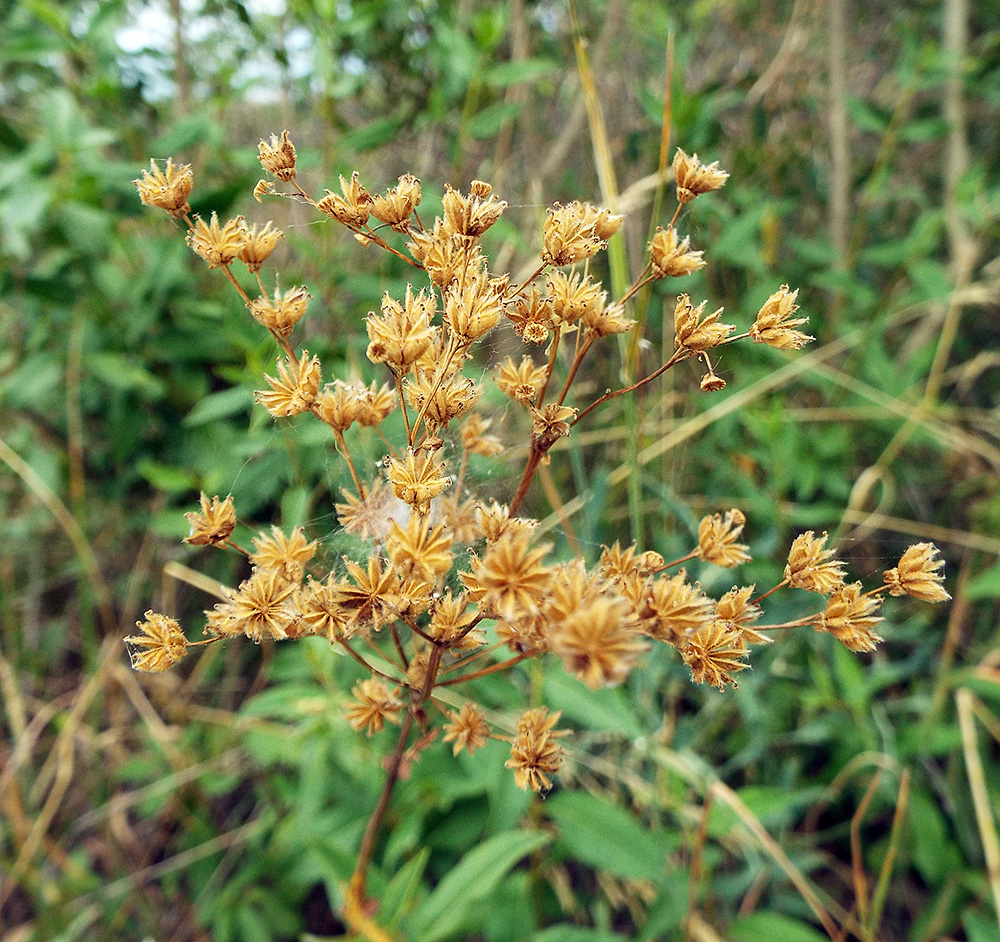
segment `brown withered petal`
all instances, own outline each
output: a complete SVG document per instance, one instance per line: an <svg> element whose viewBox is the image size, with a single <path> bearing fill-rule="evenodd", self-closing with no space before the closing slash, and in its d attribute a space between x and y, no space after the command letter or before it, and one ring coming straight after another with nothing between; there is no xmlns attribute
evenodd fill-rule
<svg viewBox="0 0 1000 942"><path fill-rule="evenodd" d="M257 225L251 226L247 232L246 242L238 257L247 267L251 274L259 271L265 261L270 257L276 246L278 240L284 237L284 233L279 229L273 228L270 221L260 230Z"/></svg>
<svg viewBox="0 0 1000 942"><path fill-rule="evenodd" d="M705 267L703 252L690 249L690 238L686 237L680 242L673 226L665 230L659 227L649 246L653 275L658 278L669 277L682 277Z"/></svg>
<svg viewBox="0 0 1000 942"><path fill-rule="evenodd" d="M254 299L249 303L250 314L260 323L280 336L287 339L295 325L306 312L309 296L305 285L290 289L283 294L276 288L273 301L265 296Z"/></svg>
<svg viewBox="0 0 1000 942"><path fill-rule="evenodd" d="M735 326L719 323L719 319L723 311L722 307L710 314L704 316L705 301L696 307L692 307L688 294L678 296L674 314L675 340L675 347L694 352L701 352L721 344Z"/></svg>
<svg viewBox="0 0 1000 942"><path fill-rule="evenodd" d="M798 536L793 542L783 577L790 585L820 594L828 595L844 584L844 562L832 558L835 550L824 548L827 538L826 532L818 539L811 530Z"/></svg>
<svg viewBox="0 0 1000 942"><path fill-rule="evenodd" d="M251 560L258 569L276 571L289 582L298 583L304 578L306 564L314 557L319 545L318 541L308 541L302 528L298 526L294 527L289 537L278 527L272 525L270 537L262 533L251 540L257 549L251 556Z"/></svg>
<svg viewBox="0 0 1000 942"><path fill-rule="evenodd" d="M201 513L191 512L183 514L189 523L190 531L184 542L193 545L222 545L228 541L236 525L236 516L231 495L220 501L217 495L210 500L203 492L200 497Z"/></svg>
<svg viewBox="0 0 1000 942"><path fill-rule="evenodd" d="M738 687L733 675L749 666L742 658L746 655L747 649L738 628L734 629L728 622L717 620L693 632L681 650L682 658L691 670L693 680L698 683L705 683L724 691L726 684Z"/></svg>
<svg viewBox="0 0 1000 942"><path fill-rule="evenodd" d="M831 594L825 610L815 623L815 630L829 633L851 650L857 652L869 652L874 650L882 638L871 629L884 619L877 614L882 601L879 596L862 594L862 583L856 583L840 586Z"/></svg>
<svg viewBox="0 0 1000 942"><path fill-rule="evenodd" d="M383 682L377 678L373 677L357 682L351 691L355 700L345 708L345 715L352 727L357 731L365 730L368 737L382 730L386 721L398 724L403 705L394 694L390 692Z"/></svg>
<svg viewBox="0 0 1000 942"><path fill-rule="evenodd" d="M551 302L551 317L553 325L562 327L573 323L588 315L603 310L607 296L600 284L593 282L589 275L585 276L577 271L569 275L560 271L552 271L548 277L548 289Z"/></svg>
<svg viewBox="0 0 1000 942"><path fill-rule="evenodd" d="M359 406L357 420L360 426L373 427L381 423L389 413L396 408L397 402L395 391L390 385L384 384L380 388L374 380L368 387L362 387L359 399Z"/></svg>
<svg viewBox="0 0 1000 942"><path fill-rule="evenodd" d="M700 522L698 537L698 556L705 561L726 568L733 568L751 560L747 545L736 542L742 533L746 520L744 514L735 508L726 512L725 517L719 514L705 516Z"/></svg>
<svg viewBox="0 0 1000 942"><path fill-rule="evenodd" d="M416 260L422 264L431 282L442 290L467 274L479 272L486 265L481 250L474 238L456 233L438 218L430 231L410 231L411 242L406 244Z"/></svg>
<svg viewBox="0 0 1000 942"><path fill-rule="evenodd" d="M678 148L673 163L673 167L677 191L677 199L681 204L689 202L701 194L718 189L724 185L729 175L727 172L719 170L717 161L706 166L701 162L696 154L690 156Z"/></svg>
<svg viewBox="0 0 1000 942"><path fill-rule="evenodd" d="M816 338L793 329L809 320L806 318L793 318L792 314L799 309L794 303L798 291L790 291L788 285L782 285L780 289L771 295L762 307L749 331L749 335L754 343L763 343L778 349L799 349Z"/></svg>
<svg viewBox="0 0 1000 942"><path fill-rule="evenodd" d="M176 619L148 610L145 614L145 621L135 623L143 634L126 637L124 641L127 647L133 669L145 672L161 672L169 669L182 659L186 653L188 642Z"/></svg>
<svg viewBox="0 0 1000 942"><path fill-rule="evenodd" d="M564 731L554 732L553 728L561 716L561 712L549 714L545 707L528 710L519 720L510 758L506 761L505 766L514 771L516 785L523 790L529 790L545 794L551 789L550 775L555 774L561 766L563 759L563 750L556 740L567 733Z"/></svg>
<svg viewBox="0 0 1000 942"><path fill-rule="evenodd" d="M288 417L298 415L310 409L317 397L321 375L321 366L318 357L309 358L308 351L304 350L297 365L286 358L277 362L279 378L275 378L265 373L265 378L270 386L270 390L257 390L254 394L255 400L263 405L270 414L277 417Z"/></svg>
<svg viewBox="0 0 1000 942"><path fill-rule="evenodd" d="M939 551L933 543L920 543L909 547L904 553L897 566L884 572L884 579L892 596L908 595L921 600L933 603L946 601L952 598L943 587L943 575L940 571L944 565L944 561L936 556Z"/></svg>
<svg viewBox="0 0 1000 942"><path fill-rule="evenodd" d="M139 191L141 202L145 205L163 209L175 218L180 218L191 212L191 208L187 201L193 185L193 177L191 165L185 164L175 167L172 158L168 158L162 172L154 159L150 161L151 169L141 171L143 177L132 181Z"/></svg>
<svg viewBox="0 0 1000 942"><path fill-rule="evenodd" d="M296 151L287 131L283 130L280 139L272 133L269 142L260 140L258 147L258 158L264 170L273 174L277 179L288 182L295 178Z"/></svg>
<svg viewBox="0 0 1000 942"><path fill-rule="evenodd" d="M210 268L227 266L240 255L246 245L248 233L243 216L239 216L226 222L224 226L220 227L217 215L213 212L210 223L206 224L200 216L194 217L194 227L186 234L186 241L193 251L209 263Z"/></svg>
<svg viewBox="0 0 1000 942"><path fill-rule="evenodd" d="M457 756L464 748L470 755L487 744L490 736L490 729L485 717L479 708L470 702L466 702L458 713L449 710L448 717L452 721L445 725L444 742L453 742L453 755Z"/></svg>

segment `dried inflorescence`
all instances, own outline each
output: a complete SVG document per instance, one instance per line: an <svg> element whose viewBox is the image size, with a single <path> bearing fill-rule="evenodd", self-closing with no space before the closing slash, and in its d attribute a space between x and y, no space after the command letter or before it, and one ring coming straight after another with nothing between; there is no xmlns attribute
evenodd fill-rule
<svg viewBox="0 0 1000 942"><path fill-rule="evenodd" d="M352 727L375 736L388 724L401 724L388 784L434 738L431 704L446 718L444 741L471 754L496 737L479 706L468 702L457 712L444 706L443 689L549 653L592 689L621 683L656 643L672 647L694 681L725 689L749 666L752 646L770 643L779 631L811 626L857 651L869 651L881 640L874 631L885 594L946 601L937 551L929 542L912 546L873 591L844 581L845 565L812 530L794 539L781 583L764 592L739 584L713 599L679 566L692 560L733 570L750 561L745 515L737 508L703 516L689 552L674 561L635 546L605 548L597 566L554 560L552 545L536 540L534 521L518 514L537 472L580 420L609 399L639 388L688 359L703 365L702 390L724 387L712 364L717 348L743 339L793 351L813 339L801 331L795 292L784 285L770 296L745 334L682 292L673 303L674 344L660 367L632 385L588 400L576 382L598 354L617 349L607 338L636 329L629 300L652 281L690 276L707 262L674 227L683 205L725 184L728 174L678 150L674 163L678 205L672 221L652 237L647 265L621 298L610 298L589 263L620 230L624 218L586 203L556 204L545 214L535 272L524 282L491 271L480 240L508 208L487 183L474 180L466 194L446 186L442 216L426 227L417 214L423 187L411 174L374 197L356 172L315 200L296 181L296 150L287 131L258 146L262 169L292 190L282 194L273 181L260 181L253 196L291 196L349 230L358 241L409 261L416 275L401 297L388 293L356 328L365 331L371 376L332 376L317 357L292 342L309 300L306 286L268 293L261 272L283 234L272 226L190 218L191 167L153 166L136 182L142 201L186 222L190 247L238 290L251 318L271 333L280 350L276 372L254 396L279 421L309 414L326 426L352 480L335 508L340 526L371 548L359 558L330 561L301 527L258 534L249 553L233 540L238 523L232 499L201 495L201 513L189 513L189 544L227 547L248 556L252 574L207 613L207 640L189 643L174 620L151 612L128 642L136 669L158 672L176 664L191 646L242 636L256 642L319 636L340 647L368 672L354 687L345 713ZM506 502L477 500L469 479L474 463L506 451L493 420L473 410L490 375L527 431L523 473ZM519 787L545 793L562 761L558 715L536 707L517 720L508 764ZM825 595L823 606L791 622L764 625L762 602L780 587ZM491 371L474 361L483 337L505 327L522 351L505 350ZM350 446L369 427L386 446L377 465L356 465ZM236 277L237 261L249 277Z"/></svg>

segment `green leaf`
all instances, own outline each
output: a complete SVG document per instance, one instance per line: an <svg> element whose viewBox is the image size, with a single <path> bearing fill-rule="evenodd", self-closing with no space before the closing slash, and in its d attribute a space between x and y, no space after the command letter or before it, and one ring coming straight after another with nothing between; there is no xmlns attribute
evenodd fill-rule
<svg viewBox="0 0 1000 942"><path fill-rule="evenodd" d="M518 830L495 835L465 855L455 868L446 875L430 896L413 914L410 926L411 936L424 942L436 942L453 936L467 926L467 921L499 884L511 868L520 860L551 841L551 836L544 833Z"/></svg>
<svg viewBox="0 0 1000 942"><path fill-rule="evenodd" d="M531 942L628 942L628 937L607 930L586 928L570 926L556 926L531 935Z"/></svg>
<svg viewBox="0 0 1000 942"><path fill-rule="evenodd" d="M827 942L827 936L806 923L778 913L761 913L752 914L737 920L730 928L728 935L730 942L760 942L765 939L769 942Z"/></svg>
<svg viewBox="0 0 1000 942"><path fill-rule="evenodd" d="M379 918L390 926L396 925L405 915L421 886L422 879L430 854L429 847L423 847L391 879L381 897L379 912Z"/></svg>
<svg viewBox="0 0 1000 942"><path fill-rule="evenodd" d="M623 688L593 691L562 670L554 670L546 676L544 684L545 701L554 709L562 710L567 720L591 729L615 733L634 739L642 735L644 731L638 720Z"/></svg>
<svg viewBox="0 0 1000 942"><path fill-rule="evenodd" d="M184 419L184 426L193 427L210 423L223 418L227 418L250 408L252 399L247 389L237 387L208 395L197 403Z"/></svg>
<svg viewBox="0 0 1000 942"><path fill-rule="evenodd" d="M974 602L989 599L1000 598L1000 562L970 579L965 588L964 595L967 601Z"/></svg>
<svg viewBox="0 0 1000 942"><path fill-rule="evenodd" d="M538 59L508 61L489 67L483 75L482 79L485 84L492 87L503 88L536 82L543 78L553 77L559 74L559 67L553 61Z"/></svg>
<svg viewBox="0 0 1000 942"><path fill-rule="evenodd" d="M662 877L667 854L679 845L678 835L662 830L655 830L625 809L593 794L565 791L552 796L545 804L545 813L560 829L559 846L574 857L599 870L612 873L622 877L657 881Z"/></svg>

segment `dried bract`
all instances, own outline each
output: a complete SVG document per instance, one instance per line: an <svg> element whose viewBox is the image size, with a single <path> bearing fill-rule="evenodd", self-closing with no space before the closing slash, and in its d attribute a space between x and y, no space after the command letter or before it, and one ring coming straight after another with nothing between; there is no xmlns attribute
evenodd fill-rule
<svg viewBox="0 0 1000 942"><path fill-rule="evenodd" d="M724 517L719 514L706 516L700 521L698 537L698 555L702 560L726 568L733 568L751 560L747 545L735 542L742 533L746 520L745 515L739 510L734 508L727 512Z"/></svg>
<svg viewBox="0 0 1000 942"><path fill-rule="evenodd" d="M784 578L790 585L823 595L828 595L843 584L844 562L832 558L835 551L831 549L824 549L827 538L826 532L818 539L811 530L802 534L793 541L784 573Z"/></svg>
<svg viewBox="0 0 1000 942"><path fill-rule="evenodd" d="M666 230L658 227L653 239L649 244L652 273L656 278L685 276L703 268L705 264L702 251L691 250L689 236L679 241L675 228L671 227Z"/></svg>
<svg viewBox="0 0 1000 942"><path fill-rule="evenodd" d="M701 352L723 343L735 326L719 323L719 319L723 311L722 307L703 317L704 309L707 302L703 301L698 307L692 307L688 294L681 294L677 299L674 313L675 347L692 352Z"/></svg>
<svg viewBox="0 0 1000 942"><path fill-rule="evenodd" d="M696 154L690 156L678 148L673 163L673 168L677 190L677 199L682 204L690 202L700 194L721 188L725 183L729 173L719 170L717 161L706 166L701 162Z"/></svg>
<svg viewBox="0 0 1000 942"><path fill-rule="evenodd" d="M435 462L429 453L416 454L412 449L408 449L404 458L390 458L388 465L388 479L396 496L410 506L420 515L428 511L431 501L452 485L451 479L445 475L445 464Z"/></svg>
<svg viewBox="0 0 1000 942"><path fill-rule="evenodd" d="M288 182L295 179L296 152L288 131L284 130L279 138L272 134L269 142L260 141L258 147L258 158L264 170L271 173L278 179L284 182Z"/></svg>
<svg viewBox="0 0 1000 942"><path fill-rule="evenodd" d="M507 207L507 203L493 196L490 184L476 180L471 183L469 196L463 195L446 184L443 204L446 225L452 233L468 236L478 237L496 223Z"/></svg>
<svg viewBox="0 0 1000 942"><path fill-rule="evenodd" d="M445 726L444 742L453 742L453 755L457 756L464 748L470 755L487 744L490 736L490 729L485 717L479 708L471 702L465 702L459 713L448 711L448 717L452 721Z"/></svg>
<svg viewBox="0 0 1000 942"><path fill-rule="evenodd" d="M529 790L545 794L551 789L550 775L555 774L561 766L563 759L563 750L555 740L566 732L552 732L562 713L548 714L547 708L541 707L524 712L518 723L516 736L512 745L510 758L505 763L506 767L513 770L516 785L523 790Z"/></svg>
<svg viewBox="0 0 1000 942"><path fill-rule="evenodd" d="M317 202L317 209L330 216L349 228L358 229L365 225L371 212L372 198L366 189L360 184L358 172L355 171L348 182L340 175L340 184L343 197L326 190L326 196Z"/></svg>
<svg viewBox="0 0 1000 942"><path fill-rule="evenodd" d="M252 274L259 271L265 261L270 257L276 246L278 240L284 237L284 233L279 229L273 229L270 221L260 230L257 225L251 226L246 234L246 242L242 250L237 256L247 267Z"/></svg>
<svg viewBox="0 0 1000 942"><path fill-rule="evenodd" d="M857 652L869 652L874 650L882 638L871 629L884 619L877 614L882 602L880 597L862 593L862 583L856 582L838 587L831 595L825 610L819 617L815 625L816 630L829 633L851 650Z"/></svg>
<svg viewBox="0 0 1000 942"><path fill-rule="evenodd" d="M611 214L606 210L600 210L590 204L574 201L564 207L558 203L548 209L543 228L543 248L541 257L544 262L559 267L575 263L592 257L607 246L607 240L621 228L624 217Z"/></svg>
<svg viewBox="0 0 1000 942"><path fill-rule="evenodd" d="M409 173L398 177L397 185L389 189L385 194L372 197L370 203L371 214L397 232L408 233L410 226L409 218L421 201L421 190L420 181Z"/></svg>
<svg viewBox="0 0 1000 942"><path fill-rule="evenodd" d="M228 266L245 248L248 238L248 233L243 216L238 216L220 227L216 213L213 212L210 223L206 224L200 216L195 216L194 227L187 233L186 240L193 251L209 263L210 268Z"/></svg>
<svg viewBox="0 0 1000 942"><path fill-rule="evenodd" d="M124 641L129 652L132 667L136 670L147 672L161 672L169 669L182 659L186 653L188 642L176 619L148 610L145 614L145 621L135 623L143 634L126 637Z"/></svg>
<svg viewBox="0 0 1000 942"><path fill-rule="evenodd" d="M263 405L270 414L276 417L288 417L298 415L310 409L317 397L321 376L321 366L318 357L309 358L308 351L304 350L298 363L294 363L288 358L277 360L277 366L279 375L277 379L267 374L264 375L270 386L270 390L257 390L254 394L255 400Z"/></svg>
<svg viewBox="0 0 1000 942"><path fill-rule="evenodd" d="M262 325L284 339L289 337L295 325L304 316L310 295L304 285L282 293L276 288L273 301L265 296L254 299L249 304L250 313Z"/></svg>
<svg viewBox="0 0 1000 942"><path fill-rule="evenodd" d="M793 318L792 314L799 309L794 302L798 291L790 291L788 285L783 285L779 290L771 295L760 310L754 323L749 330L750 337L756 343L763 343L779 349L798 349L815 339L793 328L806 322L809 318Z"/></svg>
<svg viewBox="0 0 1000 942"><path fill-rule="evenodd" d="M741 632L726 621L717 620L693 632L686 640L686 644L681 649L682 658L691 670L693 680L697 683L705 683L724 691L726 684L738 687L733 675L749 666L742 658L746 655L747 649Z"/></svg>
<svg viewBox="0 0 1000 942"><path fill-rule="evenodd" d="M935 603L949 600L951 597L944 588L942 568L945 564L942 559L936 558L939 551L933 543L920 543L907 548L897 566L884 572L884 579L889 588L890 595L897 596L908 595L923 601Z"/></svg>
<svg viewBox="0 0 1000 942"><path fill-rule="evenodd" d="M365 730L368 737L382 730L386 721L397 724L403 705L378 678L372 677L359 682L351 689L355 700L345 708L345 715L352 727L357 731Z"/></svg>
<svg viewBox="0 0 1000 942"><path fill-rule="evenodd" d="M168 158L162 172L154 159L150 161L151 169L141 171L143 177L132 181L139 191L141 202L145 205L163 209L175 218L180 218L190 213L191 208L187 201L193 185L193 175L191 165L185 164L175 168L172 158Z"/></svg>
<svg viewBox="0 0 1000 942"><path fill-rule="evenodd" d="M253 542L257 549L250 557L257 569L278 572L287 582L300 583L305 576L305 567L313 558L319 546L318 541L308 541L302 528L298 526L294 527L290 536L286 536L282 530L276 526L271 526L271 536L261 534L253 538Z"/></svg>
<svg viewBox="0 0 1000 942"><path fill-rule="evenodd" d="M222 502L217 495L210 500L203 492L200 497L201 513L189 512L184 515L190 526L190 532L184 542L194 545L222 545L228 542L236 526L236 517L232 496L227 496Z"/></svg>

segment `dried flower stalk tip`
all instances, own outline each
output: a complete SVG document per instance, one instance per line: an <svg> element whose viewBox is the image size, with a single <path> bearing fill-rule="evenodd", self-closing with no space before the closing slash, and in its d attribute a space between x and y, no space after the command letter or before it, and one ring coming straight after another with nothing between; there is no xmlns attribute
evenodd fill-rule
<svg viewBox="0 0 1000 942"><path fill-rule="evenodd" d="M543 262L559 267L575 263L590 258L606 247L608 239L620 229L624 220L623 216L611 214L607 209L599 209L589 204L575 201L565 206L557 203L549 209L543 226L543 248L541 256Z"/></svg>
<svg viewBox="0 0 1000 942"><path fill-rule="evenodd" d="M185 542L192 545L222 545L228 541L237 524L232 495L228 496L221 502L217 495L210 500L203 492L200 497L201 513L189 512L184 515L190 526L190 532Z"/></svg>
<svg viewBox="0 0 1000 942"><path fill-rule="evenodd" d="M284 182L288 182L295 179L296 152L288 131L284 130L279 138L272 134L269 142L260 141L258 147L258 158L264 170L271 173L278 179Z"/></svg>
<svg viewBox="0 0 1000 942"><path fill-rule="evenodd" d="M276 247L278 240L284 237L284 233L279 229L273 229L270 221L259 231L257 225L251 226L246 235L246 243L238 257L247 267L251 273L256 273L270 256Z"/></svg>
<svg viewBox="0 0 1000 942"><path fill-rule="evenodd" d="M477 237L481 235L496 223L507 207L506 201L499 200L492 193L492 186L482 181L472 181L468 197L463 195L446 184L443 205L446 227L453 233L464 236Z"/></svg>
<svg viewBox="0 0 1000 942"><path fill-rule="evenodd" d="M705 517L700 521L698 539L698 555L702 560L726 568L733 568L751 560L747 545L735 542L742 533L746 520L745 515L739 510L734 508L727 512L724 517L718 514Z"/></svg>
<svg viewBox="0 0 1000 942"><path fill-rule="evenodd" d="M470 702L465 702L459 713L448 711L448 717L452 721L445 726L444 742L453 742L453 753L456 757L464 748L472 755L476 749L481 748L487 744L490 736L490 728L481 710L475 705Z"/></svg>
<svg viewBox="0 0 1000 942"><path fill-rule="evenodd" d="M186 653L188 642L176 620L170 617L147 610L144 621L135 623L143 634L126 637L124 641L128 649L132 667L136 670L147 672L161 672L169 669L182 659Z"/></svg>
<svg viewBox="0 0 1000 942"><path fill-rule="evenodd" d="M907 548L897 566L884 572L884 579L892 596L908 595L923 601L935 603L949 600L951 597L943 587L943 575L940 571L944 564L942 559L936 558L939 551L933 543L920 543Z"/></svg>
<svg viewBox="0 0 1000 942"><path fill-rule="evenodd" d="M316 204L317 208L325 214L330 216L349 228L356 229L365 225L372 210L372 198L364 186L360 184L359 175L356 170L348 182L340 175L340 184L343 197L327 190L325 197Z"/></svg>
<svg viewBox="0 0 1000 942"><path fill-rule="evenodd" d="M798 290L790 291L788 285L782 285L780 289L771 295L760 310L754 323L749 330L750 337L756 343L763 343L779 349L799 349L816 338L794 329L809 319L791 317L799 307L794 303Z"/></svg>
<svg viewBox="0 0 1000 942"><path fill-rule="evenodd" d="M708 302L704 301L697 307L693 307L687 294L678 295L674 313L675 347L679 349L683 348L693 353L702 352L723 343L735 326L719 323L723 307L703 317L704 309Z"/></svg>
<svg viewBox="0 0 1000 942"><path fill-rule="evenodd" d="M365 730L368 737L382 730L386 721L398 723L402 705L380 680L374 677L358 682L351 691L356 700L345 709L345 715L352 727L357 731Z"/></svg>
<svg viewBox="0 0 1000 942"><path fill-rule="evenodd" d="M718 161L706 166L701 162L696 154L690 156L678 148L673 163L673 168L677 190L677 199L682 204L690 202L701 194L721 188L728 178L729 173L718 169Z"/></svg>
<svg viewBox="0 0 1000 942"><path fill-rule="evenodd" d="M180 218L190 213L191 208L187 201L193 185L193 175L191 165L187 164L175 167L172 158L168 158L162 172L154 159L150 161L151 169L141 171L143 177L132 181L139 191L141 202L145 205L163 209L175 218Z"/></svg>
<svg viewBox="0 0 1000 942"><path fill-rule="evenodd" d="M693 680L697 683L705 683L724 691L726 684L738 687L733 675L749 666L742 658L747 654L747 648L740 630L727 621L717 620L694 632L681 650L682 658L691 670Z"/></svg>
<svg viewBox="0 0 1000 942"><path fill-rule="evenodd" d="M373 216L397 232L408 233L410 226L410 218L421 200L421 185L419 179L409 174L404 174L398 178L397 185L387 190L386 195L378 195L370 198L370 211Z"/></svg>

